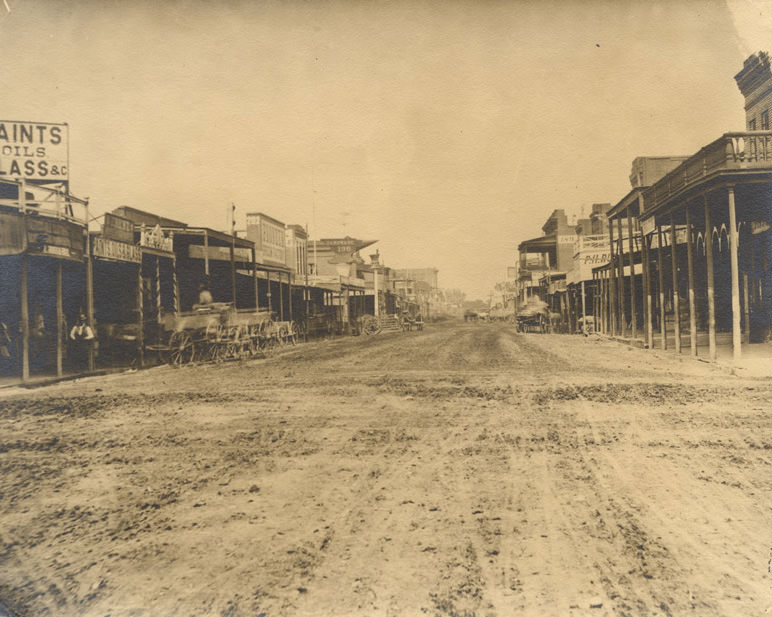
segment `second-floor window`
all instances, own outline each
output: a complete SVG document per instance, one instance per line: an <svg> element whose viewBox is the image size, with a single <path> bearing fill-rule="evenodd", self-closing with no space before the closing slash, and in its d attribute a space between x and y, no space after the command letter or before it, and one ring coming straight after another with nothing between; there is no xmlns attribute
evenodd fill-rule
<svg viewBox="0 0 772 617"><path fill-rule="evenodd" d="M761 130L769 130L769 114L768 110L766 110L762 112L761 117Z"/></svg>
<svg viewBox="0 0 772 617"><path fill-rule="evenodd" d="M755 131L756 129L756 118L749 120L748 125L748 130L751 131Z"/></svg>

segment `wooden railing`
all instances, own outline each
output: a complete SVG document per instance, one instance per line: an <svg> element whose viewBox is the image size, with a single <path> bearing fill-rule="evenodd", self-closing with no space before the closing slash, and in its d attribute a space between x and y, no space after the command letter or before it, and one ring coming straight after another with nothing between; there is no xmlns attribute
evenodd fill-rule
<svg viewBox="0 0 772 617"><path fill-rule="evenodd" d="M46 217L65 220L82 225L86 225L87 215L87 201L75 197L45 186L29 185L24 185L24 192L34 196L23 200L10 198L0 198L0 207L17 210L22 213L35 214ZM4 181L5 183L21 185L13 181Z"/></svg>
<svg viewBox="0 0 772 617"><path fill-rule="evenodd" d="M772 131L752 131L746 132L727 133L703 148L643 192L644 211L647 212L657 208L662 204L688 187L695 185L712 174L723 171L762 169L767 168L772 172Z"/></svg>

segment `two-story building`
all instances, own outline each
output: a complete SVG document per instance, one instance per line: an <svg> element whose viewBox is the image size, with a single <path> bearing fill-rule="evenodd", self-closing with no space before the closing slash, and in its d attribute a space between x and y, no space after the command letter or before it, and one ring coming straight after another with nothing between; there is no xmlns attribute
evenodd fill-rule
<svg viewBox="0 0 772 617"><path fill-rule="evenodd" d="M698 355L704 348L710 359L716 359L719 348L726 342L734 361L741 359L743 346L772 339L772 280L769 269L772 252L772 133L769 129L769 109L772 104L772 72L767 52L751 55L734 79L745 99L746 131L725 133L689 157L675 157L658 168L649 184L636 173L632 192L610 211L611 268L602 277L609 332L636 335L640 318L644 321L645 339L649 347L673 347L678 353L686 340L692 355Z"/></svg>

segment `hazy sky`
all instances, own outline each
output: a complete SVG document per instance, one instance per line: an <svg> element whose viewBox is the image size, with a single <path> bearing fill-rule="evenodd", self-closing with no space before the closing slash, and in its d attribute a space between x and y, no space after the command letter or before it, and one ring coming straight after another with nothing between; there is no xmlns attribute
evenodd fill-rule
<svg viewBox="0 0 772 617"><path fill-rule="evenodd" d="M484 297L514 262L518 242L537 235L546 217L558 207L578 216L596 202L617 202L628 192L630 165L635 156L692 154L727 131L744 129L743 101L733 78L750 52L772 49L772 6L769 1L715 2L515 2L480 1L382 2L79 1L6 0L0 7L4 86L0 101L0 119L69 123L71 184L74 194L90 197L94 214L126 204L203 226L225 229L229 203L237 204L237 226L243 228L245 212L261 211L287 223L308 224L313 237L351 236L377 240L384 262L393 268L437 266L441 286L462 288L471 297Z"/></svg>

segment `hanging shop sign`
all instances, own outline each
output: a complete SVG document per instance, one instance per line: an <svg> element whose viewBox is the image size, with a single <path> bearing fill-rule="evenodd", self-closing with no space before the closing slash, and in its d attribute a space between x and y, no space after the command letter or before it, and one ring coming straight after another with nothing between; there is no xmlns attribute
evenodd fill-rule
<svg viewBox="0 0 772 617"><path fill-rule="evenodd" d="M141 263L142 257L141 250L139 246L134 245L97 236L92 238L92 252L95 257L112 260L136 263Z"/></svg>
<svg viewBox="0 0 772 617"><path fill-rule="evenodd" d="M197 259L206 259L220 261L230 261L230 247L216 246L211 246L205 247L201 245L189 245L189 257ZM252 260L251 249L237 246L234 250L234 261L251 263Z"/></svg>
<svg viewBox="0 0 772 617"><path fill-rule="evenodd" d="M46 219L39 217L26 217L27 245L27 253L35 255L42 255L82 261L84 253L84 231L82 227L66 221Z"/></svg>
<svg viewBox="0 0 772 617"><path fill-rule="evenodd" d="M12 255L24 252L26 245L26 230L24 222L24 217L15 213L4 213L0 212L0 256L5 255Z"/></svg>
<svg viewBox="0 0 772 617"><path fill-rule="evenodd" d="M68 180L69 174L68 149L68 125L39 122L11 121L0 120L0 178L20 178L36 183L64 182Z"/></svg>
<svg viewBox="0 0 772 617"><path fill-rule="evenodd" d="M134 226L131 220L107 212L104 216L104 222L102 232L103 238L125 243L134 244Z"/></svg>

